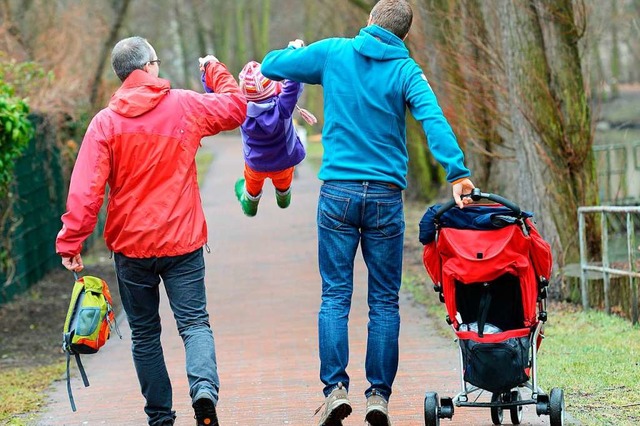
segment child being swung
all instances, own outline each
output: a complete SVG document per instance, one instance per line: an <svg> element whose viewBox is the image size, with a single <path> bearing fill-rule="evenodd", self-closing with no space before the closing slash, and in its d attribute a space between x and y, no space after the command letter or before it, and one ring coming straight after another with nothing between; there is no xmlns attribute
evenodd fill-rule
<svg viewBox="0 0 640 426"><path fill-rule="evenodd" d="M241 127L244 161L244 178L239 178L235 185L235 192L245 215L250 216L256 215L265 179L271 179L274 187L278 206L284 208L289 206L291 199L291 185L294 174L294 168L305 158L305 150L296 132L292 117L294 109L298 108L301 115L310 125L318 122L313 115L296 105L303 89L301 83L285 80L281 83L268 79L262 75L259 62L251 61L239 73L239 84L248 101L246 119Z"/></svg>

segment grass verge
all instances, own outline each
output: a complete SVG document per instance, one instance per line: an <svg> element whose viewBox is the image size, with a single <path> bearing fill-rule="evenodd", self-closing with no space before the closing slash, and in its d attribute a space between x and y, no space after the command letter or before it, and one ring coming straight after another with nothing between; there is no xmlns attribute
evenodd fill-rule
<svg viewBox="0 0 640 426"><path fill-rule="evenodd" d="M210 166L213 161L214 157L213 153L201 149L196 156L197 176L198 181L200 185L201 185L206 175L209 170Z"/></svg>
<svg viewBox="0 0 640 426"><path fill-rule="evenodd" d="M29 368L14 368L1 371L0 378L0 424L6 425L19 426L28 424L31 419L30 415L19 416L15 416L16 413L28 413L33 412L39 408L43 402L43 393L55 380L59 380L65 370L65 365L62 361L51 365Z"/></svg>

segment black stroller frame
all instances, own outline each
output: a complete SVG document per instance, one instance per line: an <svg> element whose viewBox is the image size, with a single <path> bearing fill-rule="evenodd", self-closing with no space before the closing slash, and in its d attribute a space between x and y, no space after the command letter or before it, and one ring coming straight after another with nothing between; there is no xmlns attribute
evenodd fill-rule
<svg viewBox="0 0 640 426"><path fill-rule="evenodd" d="M452 397L438 397L437 392L427 391L424 401L424 418L426 426L439 426L440 420L445 418L452 419L455 407L490 408L492 424L499 425L503 423L505 410L509 411L511 423L516 425L522 423L523 407L527 405L534 405L538 416L549 415L551 426L560 426L564 424L565 403L563 389L553 387L548 394L538 385L538 363L537 354L539 343L544 337L542 330L547 318L547 308L546 303L548 280L539 275L537 284L536 313L537 322L528 333L527 365L531 378L525 376L526 380L513 386L509 386L509 390L491 391L470 383L465 378L465 349L456 329L455 323L448 314L446 319L456 336L460 365L460 379L461 391ZM498 195L481 192L477 187L469 196L475 201L484 199L492 201L510 209L517 225L521 228L523 233L528 236L533 225L527 221L519 207L514 203ZM441 216L455 206L455 201L451 200L439 208L435 215L436 242L439 236ZM478 321L479 337L483 337L486 316L485 312L478 314ZM443 286L439 283L434 283L434 289L439 295L440 301L444 303ZM491 392L491 402L478 401L484 392ZM524 399L520 389L528 389L531 397ZM487 282L483 286L490 286Z"/></svg>

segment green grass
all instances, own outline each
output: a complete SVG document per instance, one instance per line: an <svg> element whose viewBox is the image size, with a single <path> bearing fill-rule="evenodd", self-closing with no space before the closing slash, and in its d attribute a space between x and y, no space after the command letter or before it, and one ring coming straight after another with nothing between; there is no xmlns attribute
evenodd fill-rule
<svg viewBox="0 0 640 426"><path fill-rule="evenodd" d="M586 425L640 425L640 404L638 400L638 390L640 390L640 327L635 327L627 320L600 312L564 309L561 304L559 310L550 310L545 332L546 338L541 345L539 363L540 380L543 388L556 387L564 388L567 410Z"/></svg>
<svg viewBox="0 0 640 426"><path fill-rule="evenodd" d="M200 149L196 156L197 173L197 177L199 184L202 184L205 177L209 169L211 164L213 161L214 157L213 153Z"/></svg>
<svg viewBox="0 0 640 426"><path fill-rule="evenodd" d="M305 161L309 162L314 169L317 171L320 167L322 159L323 148L321 142L315 138L310 138L307 144L306 149L306 154Z"/></svg>
<svg viewBox="0 0 640 426"><path fill-rule="evenodd" d="M26 413L31 413L38 409L44 402L45 396L44 392L54 380L60 379L65 369L65 365L63 361L52 365L30 368L22 368L8 369L0 371L0 423L4 424L18 426L28 424L29 417L18 417L19 414Z"/></svg>

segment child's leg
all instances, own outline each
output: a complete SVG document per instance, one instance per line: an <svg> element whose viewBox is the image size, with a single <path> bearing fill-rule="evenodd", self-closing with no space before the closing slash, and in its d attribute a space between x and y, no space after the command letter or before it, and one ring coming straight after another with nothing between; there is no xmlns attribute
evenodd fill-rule
<svg viewBox="0 0 640 426"><path fill-rule="evenodd" d="M244 171L245 183L245 189L247 193L253 197L257 197L261 194L265 179L268 177L268 173L260 172L254 170L249 166L245 163Z"/></svg>
<svg viewBox="0 0 640 426"><path fill-rule="evenodd" d="M251 217L256 215L258 206L262 193L262 187L267 174L254 171L245 163L244 177L237 180L234 188L236 196L241 205L244 214Z"/></svg>
<svg viewBox="0 0 640 426"><path fill-rule="evenodd" d="M272 180L273 184L277 191L282 193L287 192L290 188L293 179L294 171L294 166L289 168L281 171L271 173L270 176Z"/></svg>
<svg viewBox="0 0 640 426"><path fill-rule="evenodd" d="M294 173L294 167L291 167L282 171L276 172L271 174L271 178L274 186L276 189L276 200L279 207L284 208L289 207L291 200L291 184L293 179Z"/></svg>

